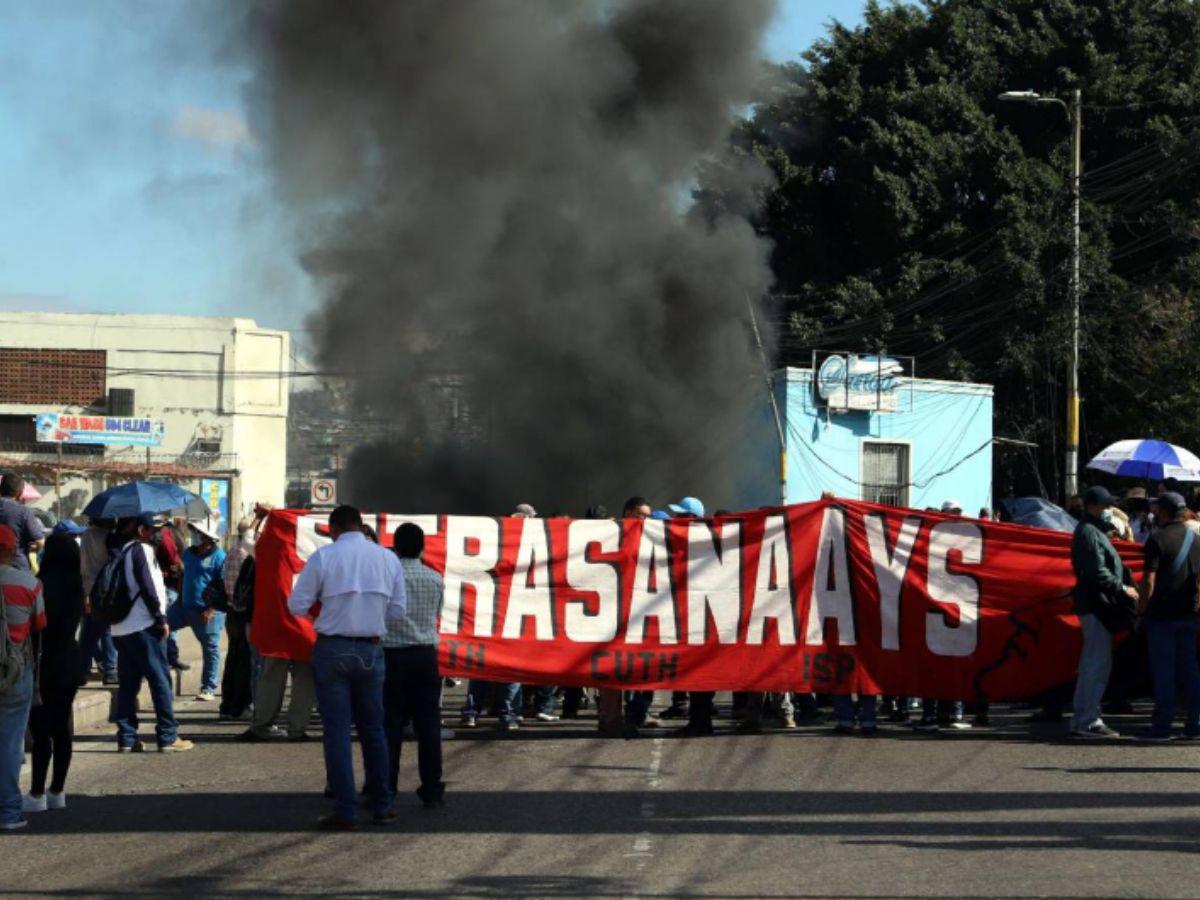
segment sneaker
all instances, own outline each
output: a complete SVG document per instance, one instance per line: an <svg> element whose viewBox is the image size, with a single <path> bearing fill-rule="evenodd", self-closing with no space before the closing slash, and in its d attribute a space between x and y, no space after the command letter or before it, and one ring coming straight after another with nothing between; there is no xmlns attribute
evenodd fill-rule
<svg viewBox="0 0 1200 900"><path fill-rule="evenodd" d="M560 721L560 717L551 713L538 712L536 716L537 721L547 723Z"/></svg>
<svg viewBox="0 0 1200 900"><path fill-rule="evenodd" d="M520 726L518 721L511 720L509 721L500 723L499 727L501 731L508 732L514 732L519 730Z"/></svg>
<svg viewBox="0 0 1200 900"><path fill-rule="evenodd" d="M797 725L795 719L791 716L784 716L781 720L780 727L787 730L796 729Z"/></svg>
<svg viewBox="0 0 1200 900"><path fill-rule="evenodd" d="M140 740L136 740L131 746L118 746L118 753L140 753L144 752L144 745Z"/></svg>
<svg viewBox="0 0 1200 900"><path fill-rule="evenodd" d="M477 727L477 717L473 715L465 715L461 717L460 724L462 728L472 729Z"/></svg>
<svg viewBox="0 0 1200 900"><path fill-rule="evenodd" d="M263 734L253 728L249 728L237 736L236 740L240 742L266 742L281 738L283 734L277 726L271 726L267 733Z"/></svg>
<svg viewBox="0 0 1200 900"><path fill-rule="evenodd" d="M103 686L119 686L119 677L114 673L109 673L102 676L101 682Z"/></svg>
<svg viewBox="0 0 1200 900"><path fill-rule="evenodd" d="M299 732L294 734L289 733L286 737L287 742L298 743L310 741L310 735L306 732Z"/></svg>
<svg viewBox="0 0 1200 900"><path fill-rule="evenodd" d="M947 724L951 730L971 730L973 725L963 720L954 720Z"/></svg>
<svg viewBox="0 0 1200 900"><path fill-rule="evenodd" d="M177 738L173 743L164 745L158 745L158 752L182 752L192 750L195 746L193 742L189 740Z"/></svg>
<svg viewBox="0 0 1200 900"><path fill-rule="evenodd" d="M1083 729L1072 729L1070 733L1072 737L1095 739L1109 739L1120 738L1120 734L1102 722L1097 722Z"/></svg>
<svg viewBox="0 0 1200 900"><path fill-rule="evenodd" d="M45 796L48 810L58 810L66 808L66 797L65 792L56 793L52 792L47 792Z"/></svg>
<svg viewBox="0 0 1200 900"><path fill-rule="evenodd" d="M0 823L0 831L15 831L27 827L28 823L26 820L17 820L19 821L4 823Z"/></svg>
<svg viewBox="0 0 1200 900"><path fill-rule="evenodd" d="M662 727L662 723L658 717L652 716L647 716L639 725L638 727L645 728L658 728Z"/></svg>
<svg viewBox="0 0 1200 900"><path fill-rule="evenodd" d="M48 808L47 796L44 794L37 796L30 794L26 794L22 796L22 813L46 812Z"/></svg>
<svg viewBox="0 0 1200 900"><path fill-rule="evenodd" d="M202 690L196 695L195 700L203 702L210 702L215 700L215 692L208 690Z"/></svg>
<svg viewBox="0 0 1200 900"><path fill-rule="evenodd" d="M317 828L321 830L338 831L352 831L357 829L357 823L353 820L343 818L334 814L321 817L317 821Z"/></svg>
<svg viewBox="0 0 1200 900"><path fill-rule="evenodd" d="M385 826L390 825L397 819L397 814L393 807L373 814L372 819L373 824L380 826Z"/></svg>
<svg viewBox="0 0 1200 900"><path fill-rule="evenodd" d="M461 679L453 677L447 676L443 680L444 686L452 688L461 685Z"/></svg>

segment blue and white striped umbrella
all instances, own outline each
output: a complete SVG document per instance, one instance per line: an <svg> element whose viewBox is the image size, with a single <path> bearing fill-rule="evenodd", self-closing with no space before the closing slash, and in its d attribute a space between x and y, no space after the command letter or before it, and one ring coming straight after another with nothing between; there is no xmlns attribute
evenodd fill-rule
<svg viewBox="0 0 1200 900"><path fill-rule="evenodd" d="M1107 447L1087 464L1087 468L1098 470L1124 477L1153 480L1172 478L1182 481L1200 481L1200 458L1188 450L1159 440L1144 439L1119 441Z"/></svg>

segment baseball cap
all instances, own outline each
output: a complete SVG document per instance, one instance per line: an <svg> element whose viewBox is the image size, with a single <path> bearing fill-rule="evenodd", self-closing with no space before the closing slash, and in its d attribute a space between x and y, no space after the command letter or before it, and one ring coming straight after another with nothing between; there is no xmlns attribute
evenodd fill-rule
<svg viewBox="0 0 1200 900"><path fill-rule="evenodd" d="M963 508L961 502L954 498L949 498L941 504L941 512L946 513L961 513Z"/></svg>
<svg viewBox="0 0 1200 900"><path fill-rule="evenodd" d="M1089 488L1085 493L1083 498L1085 506L1090 505L1098 505L1105 506L1112 505L1116 502L1116 498L1102 485L1097 485Z"/></svg>
<svg viewBox="0 0 1200 900"><path fill-rule="evenodd" d="M67 519L61 521L54 525L52 532L54 534L68 534L74 536L84 534L87 529L71 520Z"/></svg>
<svg viewBox="0 0 1200 900"><path fill-rule="evenodd" d="M1186 502L1180 493L1169 491L1158 494L1154 501L1162 508L1168 509L1173 513L1177 513L1186 506Z"/></svg>
<svg viewBox="0 0 1200 900"><path fill-rule="evenodd" d="M651 516L652 519L657 520L669 520L671 517L669 513L664 510L653 510Z"/></svg>
<svg viewBox="0 0 1200 900"><path fill-rule="evenodd" d="M521 503L516 506L513 515L514 517L536 518L538 514L536 510L531 504L525 503Z"/></svg>
<svg viewBox="0 0 1200 900"><path fill-rule="evenodd" d="M158 528L162 527L164 523L163 519L157 514L149 512L144 512L136 517L136 521L139 527Z"/></svg>
<svg viewBox="0 0 1200 900"><path fill-rule="evenodd" d="M5 525L0 525L0 550L16 550L18 545L16 534L11 528Z"/></svg>
<svg viewBox="0 0 1200 900"><path fill-rule="evenodd" d="M694 497L685 497L677 504L668 504L667 508L673 515L689 515L699 518L703 518L705 514L705 509L703 503L698 499Z"/></svg>

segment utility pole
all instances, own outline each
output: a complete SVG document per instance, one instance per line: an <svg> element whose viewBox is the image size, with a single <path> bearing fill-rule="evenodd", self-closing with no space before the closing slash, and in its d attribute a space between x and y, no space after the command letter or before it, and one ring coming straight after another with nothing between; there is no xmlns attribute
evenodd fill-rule
<svg viewBox="0 0 1200 900"><path fill-rule="evenodd" d="M1078 457L1080 438L1079 416L1080 410L1079 384L1080 332L1080 294L1081 238L1080 221L1082 110L1081 101L1081 89L1072 90L1072 100L1069 112L1072 128L1072 163L1071 176L1072 198L1072 248L1070 290L1072 325L1072 351L1068 401L1066 467L1064 485L1064 501L1078 492Z"/></svg>
<svg viewBox="0 0 1200 900"><path fill-rule="evenodd" d="M1081 257L1080 207L1082 158L1081 154L1082 124L1081 88L1072 90L1070 104L1057 97L1044 97L1033 91L1010 91L1000 94L998 100L1039 105L1060 105L1067 115L1072 132L1071 165L1072 233L1071 272L1069 286L1072 330L1069 387L1067 406L1066 463L1064 475L1064 501L1078 492L1078 470L1080 397L1079 393Z"/></svg>
<svg viewBox="0 0 1200 900"><path fill-rule="evenodd" d="M789 501L787 487L787 453L786 440L782 423L782 419L774 389L774 384L769 363L762 340L755 313L753 303L747 293L746 298L750 321L760 358L769 401L773 414L779 446L779 472L780 506L787 506Z"/></svg>

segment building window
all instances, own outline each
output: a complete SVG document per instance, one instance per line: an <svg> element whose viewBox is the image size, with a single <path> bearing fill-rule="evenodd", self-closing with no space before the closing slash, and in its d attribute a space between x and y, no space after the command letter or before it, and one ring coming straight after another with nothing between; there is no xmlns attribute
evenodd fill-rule
<svg viewBox="0 0 1200 900"><path fill-rule="evenodd" d="M73 350L0 348L0 402L11 404L36 405L54 411L67 407L102 408L105 401L106 381L106 352L102 350Z"/></svg>
<svg viewBox="0 0 1200 900"><path fill-rule="evenodd" d="M862 497L864 501L886 505L904 507L909 506L910 448L907 444L896 443L864 442L862 446Z"/></svg>

